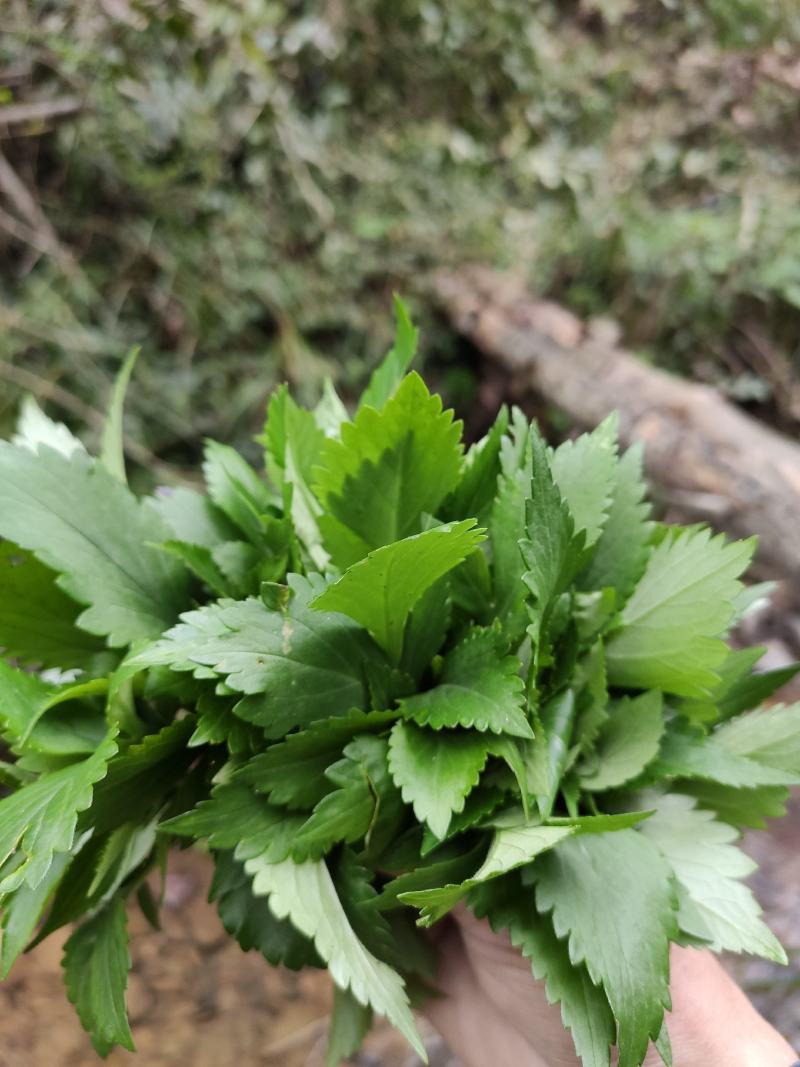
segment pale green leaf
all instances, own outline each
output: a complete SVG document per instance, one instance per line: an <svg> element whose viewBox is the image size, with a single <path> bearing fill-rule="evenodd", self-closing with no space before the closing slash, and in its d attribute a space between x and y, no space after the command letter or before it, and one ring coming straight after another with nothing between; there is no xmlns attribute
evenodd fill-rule
<svg viewBox="0 0 800 1067"><path fill-rule="evenodd" d="M664 776L707 779L725 785L748 789L768 785L785 785L800 784L800 775L761 763L733 751L718 742L715 735L705 736L688 724L672 724L663 739L657 764L655 768L660 776Z"/></svg>
<svg viewBox="0 0 800 1067"><path fill-rule="evenodd" d="M619 787L639 776L657 756L664 727L661 694L657 691L651 691L634 698L624 698L611 708L609 716L599 732L594 753L581 770L581 787L595 792Z"/></svg>
<svg viewBox="0 0 800 1067"><path fill-rule="evenodd" d="M0 947L0 978L7 978L13 965L32 937L47 905L72 857L71 853L63 852L55 855L48 871L42 880L34 889L23 882L2 904L2 943Z"/></svg>
<svg viewBox="0 0 800 1067"><path fill-rule="evenodd" d="M650 1041L659 1036L665 1008L669 1007L669 942L675 931L671 869L655 847L636 830L628 829L611 834L579 835L565 841L539 859L532 870L536 881L536 901L539 912L552 912L555 935L568 939L570 958L575 964L585 963L593 983L603 986L618 1024L619 1067L640 1067ZM622 917L619 904L624 900Z"/></svg>
<svg viewBox="0 0 800 1067"><path fill-rule="evenodd" d="M22 402L15 433L11 439L13 444L37 453L42 445L54 450L68 458L75 453L85 453L85 446L68 428L65 424L50 419L42 410L32 396L25 396Z"/></svg>
<svg viewBox="0 0 800 1067"><path fill-rule="evenodd" d="M642 449L637 444L620 457L614 472L611 504L603 531L590 561L579 579L580 586L585 589L600 589L611 587L616 591L618 605L624 603L643 574L647 563L652 526L649 517L651 509L645 498L646 488L642 475Z"/></svg>
<svg viewBox="0 0 800 1067"><path fill-rule="evenodd" d="M373 955L357 937L340 901L328 870L322 861L297 864L291 861L274 864L257 855L246 862L246 869L253 878L253 890L256 895L267 895L272 912L280 919L288 918L298 930L313 940L316 948L338 986L351 991L358 1002L387 1017L407 1039L423 1059L427 1057L415 1025L402 979L393 969Z"/></svg>
<svg viewBox="0 0 800 1067"><path fill-rule="evenodd" d="M205 444L203 470L209 495L212 501L253 544L259 544L263 535L263 518L268 512L274 501L269 489L249 464L233 448L210 440Z"/></svg>
<svg viewBox="0 0 800 1067"><path fill-rule="evenodd" d="M126 487L102 467L75 454L69 459L45 447L37 454L4 443L0 445L0 534L32 551L47 566L61 574L59 585L78 602L89 606L79 615L78 624L91 633L107 636L110 645L122 645L163 632L185 604L186 586L184 569L150 544L164 540L169 534L153 509L135 498Z"/></svg>
<svg viewBox="0 0 800 1067"><path fill-rule="evenodd" d="M555 450L550 463L554 481L572 516L576 533L584 532L586 548L598 541L608 518L613 496L618 447L617 437L618 418L615 414L610 416L592 432L564 442Z"/></svg>
<svg viewBox="0 0 800 1067"><path fill-rule="evenodd" d="M72 848L78 815L91 805L94 784L106 774L108 762L117 750L116 740L110 734L89 758L43 775L35 781L0 801L0 863L4 872L0 884L0 893L8 892L25 882L33 889L46 877L55 853L67 852Z"/></svg>
<svg viewBox="0 0 800 1067"><path fill-rule="evenodd" d="M258 950L272 966L282 965L294 970L310 965L319 965L319 960L311 942L288 921L276 919L264 898L253 895L251 881L242 864L228 850L214 854L214 875L209 893L209 900L215 902L225 930L237 941L243 951Z"/></svg>
<svg viewBox="0 0 800 1067"><path fill-rule="evenodd" d="M715 742L734 755L746 757L768 767L794 775L800 775L800 702L786 706L775 706L758 709L731 719L716 730L713 735Z"/></svg>
<svg viewBox="0 0 800 1067"><path fill-rule="evenodd" d="M525 537L525 504L528 488L528 480L522 471L515 470L501 475L495 500L489 517L489 535L491 548L495 614L512 644L517 644L529 622L525 606L527 591L522 579L525 568L519 542Z"/></svg>
<svg viewBox="0 0 800 1067"><path fill-rule="evenodd" d="M606 652L609 680L612 685L635 688L660 688L667 692L690 697L703 697L718 683L717 670L727 657L727 647L722 638L734 616L733 602L741 588L738 578L749 563L754 547L753 541L727 543L722 535L714 537L705 529L668 530L650 557L645 572L622 612L621 627L608 641Z"/></svg>
<svg viewBox="0 0 800 1067"><path fill-rule="evenodd" d="M522 579L530 592L532 623L531 631L536 642L544 630L555 599L565 590L572 579L583 557L585 531L576 534L574 520L553 479L544 442L536 429L532 427L530 436L532 463L532 474L530 496L526 503L525 521L526 535L519 543L526 569Z"/></svg>
<svg viewBox="0 0 800 1067"><path fill-rule="evenodd" d="M685 933L708 942L715 951L749 952L780 963L786 963L786 955L777 940L760 918L761 911L749 888L741 882L756 869L756 864L734 845L740 834L733 827L715 820L711 813L697 808L692 798L677 793L656 798L652 804L658 808L654 815L642 825L640 832L654 844L671 866L677 880L679 901L678 922Z"/></svg>

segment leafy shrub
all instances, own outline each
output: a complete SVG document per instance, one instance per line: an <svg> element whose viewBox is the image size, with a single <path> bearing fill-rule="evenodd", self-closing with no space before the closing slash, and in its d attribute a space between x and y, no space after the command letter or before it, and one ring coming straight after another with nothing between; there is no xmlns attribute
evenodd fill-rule
<svg viewBox="0 0 800 1067"><path fill-rule="evenodd" d="M121 374L97 461L70 432L28 404L13 442L0 445L0 564L0 723L13 759L1 765L9 795L0 801L3 974L28 943L78 920L63 955L67 990L99 1053L133 1045L125 1010L127 909L135 899L154 921L158 907L146 880L176 840L207 840L215 868L211 896L230 935L274 964L327 967L337 986L329 1063L353 1052L375 1011L388 1017L424 1056L410 1010L408 988L434 980L433 951L416 926L436 922L461 901L511 935L561 1006L584 1064L610 1064L610 1045L618 1044L621 1067L639 1066L652 1038L665 1050L670 941L785 959L742 878L752 866L735 845L740 829L783 812L789 785L800 781L800 705L764 710L759 705L796 670L753 673L762 650L731 651L723 638L757 594L740 583L753 542L730 543L702 528L665 527L650 521L637 450L619 456L614 420L552 452L519 412L502 410L488 435L463 455L460 424L409 368L417 333L399 304L397 337L351 419L331 385L313 412L297 405L284 386L270 400L264 435L266 480L230 447L209 441L204 459L205 493L184 488L139 500L125 485L120 432L122 396L132 359Z"/></svg>

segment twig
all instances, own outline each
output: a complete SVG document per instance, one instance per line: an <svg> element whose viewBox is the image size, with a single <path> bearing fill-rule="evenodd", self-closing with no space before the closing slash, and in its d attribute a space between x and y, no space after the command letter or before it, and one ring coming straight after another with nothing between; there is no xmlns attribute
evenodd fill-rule
<svg viewBox="0 0 800 1067"><path fill-rule="evenodd" d="M84 278L83 273L71 253L63 247L54 228L45 215L40 206L2 152L0 150L0 190L25 222L37 235L38 247L43 248L55 259L67 274Z"/></svg>
<svg viewBox="0 0 800 1067"><path fill-rule="evenodd" d="M0 126L11 126L29 123L44 123L50 120L66 117L78 113L83 107L82 101L76 96L69 96L54 100L33 101L0 107ZM4 134L0 130L0 138Z"/></svg>

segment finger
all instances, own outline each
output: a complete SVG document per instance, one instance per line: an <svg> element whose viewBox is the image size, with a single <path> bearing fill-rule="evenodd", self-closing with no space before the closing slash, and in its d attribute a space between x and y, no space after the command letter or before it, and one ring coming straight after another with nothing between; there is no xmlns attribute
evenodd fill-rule
<svg viewBox="0 0 800 1067"><path fill-rule="evenodd" d="M548 1002L544 984L533 977L531 964L511 942L507 932L494 933L487 921L478 919L464 907L454 912L470 967L485 1001L490 1002L523 1037L530 1046L537 1049L546 1063L562 1067L580 1067L571 1036L564 1028L560 1008Z"/></svg>
<svg viewBox="0 0 800 1067"><path fill-rule="evenodd" d="M495 1006L487 1001L472 971L458 928L453 924L442 936L439 946L440 964L436 984L442 995L426 1004L425 1013L456 1055L466 1067L521 1067L548 1067L547 1063Z"/></svg>

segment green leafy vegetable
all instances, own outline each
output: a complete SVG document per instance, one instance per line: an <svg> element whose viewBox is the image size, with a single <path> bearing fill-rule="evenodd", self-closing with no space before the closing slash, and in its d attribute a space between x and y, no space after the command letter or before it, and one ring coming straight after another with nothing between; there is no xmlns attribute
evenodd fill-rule
<svg viewBox="0 0 800 1067"><path fill-rule="evenodd" d="M668 1063L669 944L676 940L784 959L744 881L753 866L736 845L741 831L784 813L790 786L800 782L800 706L762 706L798 666L758 674L761 649L729 650L726 633L764 588L747 592L739 580L753 548L698 529L661 528L650 521L638 449L620 455L615 418L552 451L519 409L502 410L486 436L465 450L460 422L408 367L416 352L417 332L398 300L396 340L352 418L329 382L315 408L302 408L283 386L271 398L263 435L264 473L224 443L205 443L204 489L164 488L141 500L124 484L122 402L134 355L122 364L97 461L68 430L28 403L12 443L0 443L0 726L8 757L0 765L0 892L3 977L24 950L75 922L64 956L67 992L99 1053L133 1045L124 1007L129 958L124 909L133 896L156 927L159 911L146 876L167 863L170 845L205 841L213 900L227 934L272 965L325 967L337 985L327 1063L355 1054L374 1013L388 1017L422 1056L405 979L435 982L435 947L420 932L460 904L509 934L560 1011L584 1067L611 1067L640 1067L651 1042Z"/></svg>

